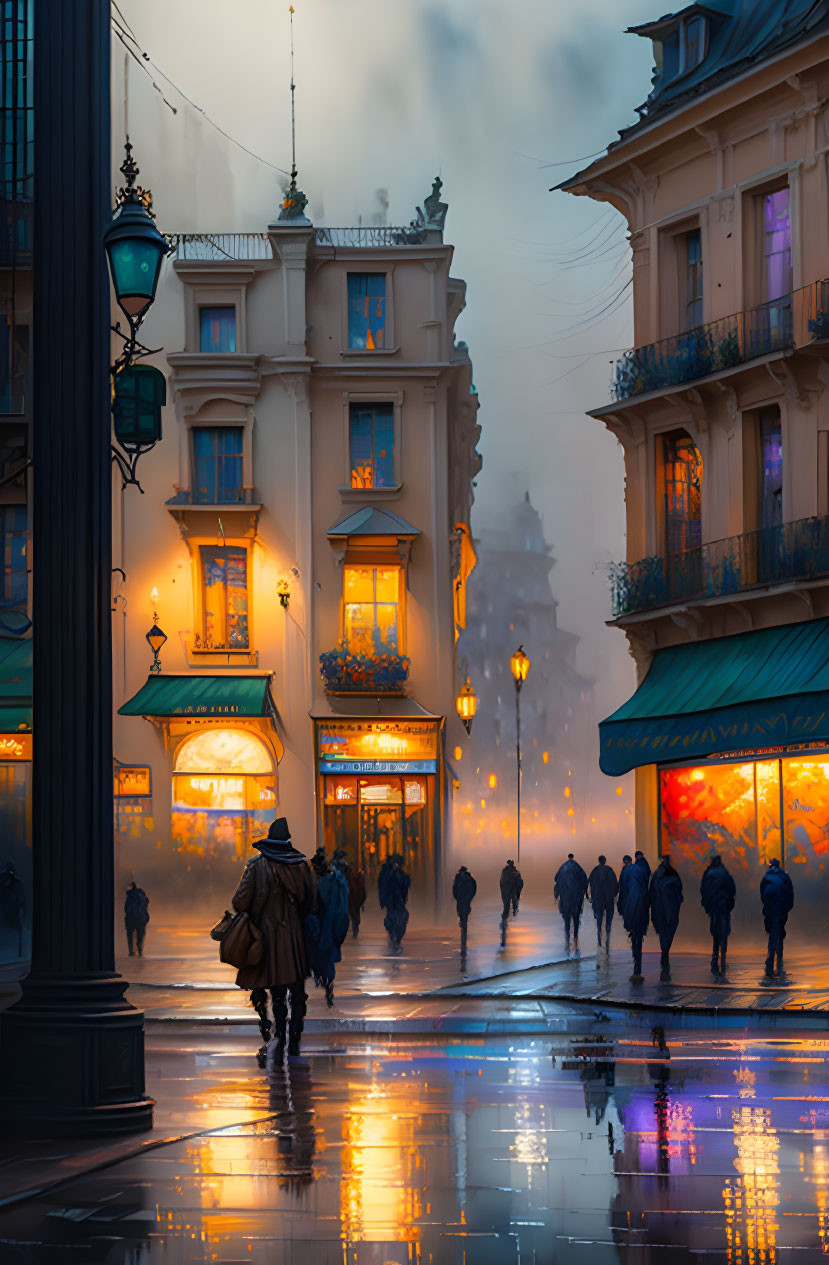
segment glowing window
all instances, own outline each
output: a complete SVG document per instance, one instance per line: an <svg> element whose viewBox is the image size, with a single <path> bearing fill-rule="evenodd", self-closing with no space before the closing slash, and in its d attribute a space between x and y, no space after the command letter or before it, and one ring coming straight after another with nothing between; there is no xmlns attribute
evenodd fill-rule
<svg viewBox="0 0 829 1265"><path fill-rule="evenodd" d="M356 350L371 350L383 348L385 328L385 299L386 277L384 273L371 273L365 274L349 273L347 280L348 304L348 328L349 348Z"/></svg>
<svg viewBox="0 0 829 1265"><path fill-rule="evenodd" d="M202 635L197 642L197 649L216 650L249 649L247 549L240 546L200 546L203 588Z"/></svg>
<svg viewBox="0 0 829 1265"><path fill-rule="evenodd" d="M270 754L264 744L254 735L245 731L233 729L206 729L195 734L184 742L177 752L175 766L175 773L242 774L261 774L273 772L273 762Z"/></svg>
<svg viewBox="0 0 829 1265"><path fill-rule="evenodd" d="M374 405L351 403L350 408L350 445L351 487L368 489L390 487L394 485L394 429L393 408L391 404Z"/></svg>
<svg viewBox="0 0 829 1265"><path fill-rule="evenodd" d="M349 653L368 655L399 652L399 612L401 569L397 567L385 568L365 566L346 566L344 577L344 634Z"/></svg>

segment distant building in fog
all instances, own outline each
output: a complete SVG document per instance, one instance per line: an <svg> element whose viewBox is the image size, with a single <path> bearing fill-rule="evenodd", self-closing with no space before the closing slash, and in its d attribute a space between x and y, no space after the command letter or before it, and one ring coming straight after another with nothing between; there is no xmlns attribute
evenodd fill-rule
<svg viewBox="0 0 829 1265"><path fill-rule="evenodd" d="M558 627L556 600L551 589L550 573L555 563L551 545L545 540L542 521L527 494L509 510L501 526L485 529L476 537L477 565L469 581L467 593L467 626L459 641L459 670L469 676L478 696L478 710L469 741L458 745L454 767L457 781L456 812L460 824L468 817L470 829L476 830L485 802L485 831L490 834L496 822L507 821L510 833L515 834L516 725L515 688L509 665L510 656L521 643L531 660L530 674L521 696L522 763L522 836L532 837L535 825L549 830L552 813L556 829L572 828L569 812L574 803L572 770L575 760L576 716L592 686L576 669L577 636Z"/></svg>

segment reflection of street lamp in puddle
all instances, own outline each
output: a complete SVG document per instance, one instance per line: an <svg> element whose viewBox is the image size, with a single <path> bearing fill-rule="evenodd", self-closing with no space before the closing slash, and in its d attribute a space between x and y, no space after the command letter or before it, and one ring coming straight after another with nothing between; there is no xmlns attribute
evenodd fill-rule
<svg viewBox="0 0 829 1265"><path fill-rule="evenodd" d="M725 1209L727 1260L730 1265L736 1265L744 1259L744 1254L758 1265L772 1265L777 1255L777 1208L779 1204L779 1139L771 1124L770 1108L751 1106L745 1101L732 1110L732 1126L737 1155L734 1166L739 1176L736 1180L727 1178L723 1190ZM739 1068L735 1072L742 1100L754 1098L754 1078L749 1069Z"/></svg>
<svg viewBox="0 0 829 1265"><path fill-rule="evenodd" d="M383 1242L393 1226L397 1242L420 1242L418 1221L422 1214L422 1191L414 1185L411 1174L413 1169L424 1175L419 1150L415 1141L418 1132L417 1103L413 1099L410 1084L383 1086L373 1080L359 1110L348 1110L343 1119L343 1145L341 1154L340 1237L344 1246L357 1242ZM396 1153L400 1161L394 1174L389 1172L389 1159ZM360 1099L361 1087L352 1086L355 1097Z"/></svg>

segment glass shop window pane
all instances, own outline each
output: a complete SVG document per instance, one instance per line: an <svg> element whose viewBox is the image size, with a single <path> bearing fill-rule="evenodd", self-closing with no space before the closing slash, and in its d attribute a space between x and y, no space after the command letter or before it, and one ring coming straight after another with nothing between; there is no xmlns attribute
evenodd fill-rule
<svg viewBox="0 0 829 1265"><path fill-rule="evenodd" d="M236 351L236 306L199 307L200 339L200 351L214 353L231 353Z"/></svg>
<svg viewBox="0 0 829 1265"><path fill-rule="evenodd" d="M238 546L200 546L203 580L203 611L202 634L196 649L220 650L249 648L247 550Z"/></svg>
<svg viewBox="0 0 829 1265"><path fill-rule="evenodd" d="M385 273L371 273L365 274L349 273L347 281L349 349L371 350L384 348L385 316L385 294L386 278Z"/></svg>
<svg viewBox="0 0 829 1265"><path fill-rule="evenodd" d="M201 504L238 503L244 501L243 474L243 431L241 427L200 427L193 430L194 472L193 500Z"/></svg>

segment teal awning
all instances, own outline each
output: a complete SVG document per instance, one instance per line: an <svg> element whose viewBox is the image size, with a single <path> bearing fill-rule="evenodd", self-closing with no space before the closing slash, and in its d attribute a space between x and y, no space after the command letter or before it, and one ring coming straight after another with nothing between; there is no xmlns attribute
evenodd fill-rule
<svg viewBox="0 0 829 1265"><path fill-rule="evenodd" d="M0 733L32 732L32 642L30 638L25 639L0 637Z"/></svg>
<svg viewBox="0 0 829 1265"><path fill-rule="evenodd" d="M691 760L714 755L802 742L829 741L829 619L821 619L657 650L648 674L631 699L600 724L600 767L607 775L619 776L638 766L662 762Z"/></svg>
<svg viewBox="0 0 829 1265"><path fill-rule="evenodd" d="M119 708L119 714L161 718L184 716L205 717L275 717L276 709L270 692L268 675L248 676L195 676L158 675L150 677L134 697Z"/></svg>

